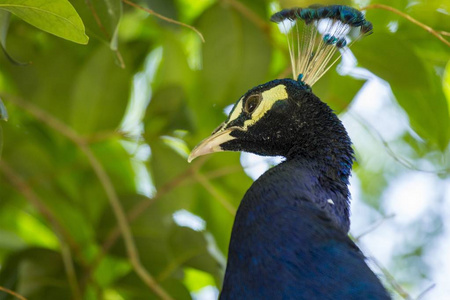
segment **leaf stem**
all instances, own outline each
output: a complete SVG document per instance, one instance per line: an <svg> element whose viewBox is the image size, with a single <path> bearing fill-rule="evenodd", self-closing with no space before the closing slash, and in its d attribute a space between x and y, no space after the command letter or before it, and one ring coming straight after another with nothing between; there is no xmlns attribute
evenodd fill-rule
<svg viewBox="0 0 450 300"><path fill-rule="evenodd" d="M199 30L192 26L172 19L159 14L152 10L148 8L143 7L135 3L128 0L121 0L125 3L136 8L144 11L162 20L188 28L192 30L197 33L197 34L198 35L204 44L205 40L202 34Z"/></svg>
<svg viewBox="0 0 450 300"><path fill-rule="evenodd" d="M152 291L162 299L167 300L173 299L154 279L143 266L140 261L139 254L135 245L129 225L124 211L111 180L100 162L89 147L87 142L82 136L78 135L75 131L47 112L36 106L19 98L13 97L5 97L12 103L26 110L36 118L42 122L68 138L85 154L93 169L104 189L110 204L116 217L120 231L124 239L125 245L129 259L133 268L137 274Z"/></svg>
<svg viewBox="0 0 450 300"><path fill-rule="evenodd" d="M25 297L19 294L18 293L4 287L0 286L0 291L2 291L15 297L21 300L28 300Z"/></svg>
<svg viewBox="0 0 450 300"><path fill-rule="evenodd" d="M70 235L58 221L54 214L34 192L25 181L25 180L18 175L5 161L0 160L0 170L18 191L43 215L51 225L59 241L61 249L61 253L63 260L65 269L72 292L75 300L82 300L81 293L73 265L73 259L66 241L67 241L72 245L76 245Z"/></svg>
<svg viewBox="0 0 450 300"><path fill-rule="evenodd" d="M394 13L404 18L414 24L422 28L428 32L433 35L446 45L450 47L450 42L445 39L442 35L449 35L449 33L441 31L442 32L438 32L429 26L419 21L407 14L397 9L387 5L381 4L372 4L360 9L362 10L377 9L381 9L389 11Z"/></svg>

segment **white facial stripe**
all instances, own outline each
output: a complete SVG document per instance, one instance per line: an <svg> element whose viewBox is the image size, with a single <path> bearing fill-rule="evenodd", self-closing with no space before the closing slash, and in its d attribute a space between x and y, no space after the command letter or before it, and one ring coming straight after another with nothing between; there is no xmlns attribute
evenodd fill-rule
<svg viewBox="0 0 450 300"><path fill-rule="evenodd" d="M237 119L242 112L243 104L243 96L238 102L235 107L234 107L232 112L229 118L228 122L225 123L223 127L224 127L229 123L234 120Z"/></svg>
<svg viewBox="0 0 450 300"><path fill-rule="evenodd" d="M266 91L262 93L262 99L260 104L252 114L252 118L244 122L244 128L246 128L251 125L252 125L262 118L268 110L270 110L274 104L276 102L280 100L287 100L288 96L285 85L281 84L271 89Z"/></svg>

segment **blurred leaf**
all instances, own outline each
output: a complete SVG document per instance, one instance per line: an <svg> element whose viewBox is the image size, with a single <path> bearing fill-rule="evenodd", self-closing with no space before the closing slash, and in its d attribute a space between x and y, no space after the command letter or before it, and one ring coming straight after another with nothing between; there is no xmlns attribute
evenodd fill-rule
<svg viewBox="0 0 450 300"><path fill-rule="evenodd" d="M125 69L121 69L116 66L110 53L106 47L98 47L87 60L79 74L74 80L70 123L78 131L84 133L117 128L123 116L128 99L131 85L123 83L131 82L130 68ZM111 89L110 86L115 86L115 89ZM104 113L106 109L108 113Z"/></svg>
<svg viewBox="0 0 450 300"><path fill-rule="evenodd" d="M315 84L313 89L315 94L324 102L328 104L336 113L339 113L346 109L358 92L362 87L365 82L364 80L354 78L350 76L343 76L339 75L336 71L332 70L325 75Z"/></svg>
<svg viewBox="0 0 450 300"><path fill-rule="evenodd" d="M166 17L173 19L178 19L178 13L175 4L173 0L140 0L147 5L145 5L145 6ZM171 24L163 20L158 20L158 22L167 26L173 26L173 24Z"/></svg>
<svg viewBox="0 0 450 300"><path fill-rule="evenodd" d="M410 89L393 88L394 95L399 103L409 115L412 128L423 138L435 145L443 152L447 147L450 139L450 118L448 105L442 90L440 86L427 90L410 88Z"/></svg>
<svg viewBox="0 0 450 300"><path fill-rule="evenodd" d="M77 43L84 44L88 44L88 37L86 36L83 22L73 7L68 0L7 0L0 4L0 8L8 11L34 26L44 31L48 32L57 36Z"/></svg>
<svg viewBox="0 0 450 300"><path fill-rule="evenodd" d="M389 82L392 87L422 89L428 89L430 84L426 69L421 61L411 49L408 44L404 42L395 35L380 32L367 37L355 44L352 49L360 64L381 78Z"/></svg>
<svg viewBox="0 0 450 300"><path fill-rule="evenodd" d="M99 39L107 42L112 50L118 50L118 26L122 16L122 4L121 0L71 0L72 5L74 6L81 17L86 27L87 32Z"/></svg>
<svg viewBox="0 0 450 300"><path fill-rule="evenodd" d="M443 87L444 94L447 100L447 106L449 110L449 116L450 114L450 60L449 60L446 66L446 68L444 74L442 83Z"/></svg>
<svg viewBox="0 0 450 300"><path fill-rule="evenodd" d="M184 282L189 289L194 292L199 290L204 287L209 285L214 286L214 282L211 277L211 275L205 272L196 269L190 268L185 268L184 273L185 271L185 275Z"/></svg>
<svg viewBox="0 0 450 300"><path fill-rule="evenodd" d="M187 129L191 128L191 117L187 106L185 100L186 95L181 87L177 85L169 85L154 92L154 94L149 105L148 105L144 119L145 129L144 137L150 142L155 139L157 139L162 135L171 135L173 131L182 128Z"/></svg>
<svg viewBox="0 0 450 300"><path fill-rule="evenodd" d="M239 96L255 85L262 83L268 72L270 61L271 50L268 37L259 28L236 12L220 4L216 4L207 10L198 20L198 29L204 34L205 40L210 41L204 44L203 51L203 68L200 81L202 101L197 103L206 103L224 105L237 101Z"/></svg>
<svg viewBox="0 0 450 300"><path fill-rule="evenodd" d="M42 248L29 248L10 256L2 266L0 273L0 286L16 291L20 294L30 299L71 299L71 292L68 284L65 280L66 276L62 259L59 253L54 251ZM0 299L4 299L5 294L1 293Z"/></svg>
<svg viewBox="0 0 450 300"><path fill-rule="evenodd" d="M168 146L178 153L181 156L186 159L188 158L190 151L190 150L185 142L181 139L175 137L169 136L161 136L162 141Z"/></svg>
<svg viewBox="0 0 450 300"><path fill-rule="evenodd" d="M358 46L353 47L353 50L360 63L378 76L388 81L398 102L405 110L409 116L411 125L418 134L425 139L438 146L442 151L447 147L450 136L449 130L450 124L449 112L448 106L442 91L439 80L432 72L427 70L421 60L413 51L409 45L396 37L395 35L380 33L369 37L360 42Z"/></svg>
<svg viewBox="0 0 450 300"><path fill-rule="evenodd" d="M173 229L170 235L169 240L170 249L173 256L171 260L172 262L167 269L163 272L161 276L168 276L168 273L177 268L183 266L187 266L201 270L210 274L214 277L217 282L221 283L221 280L224 274L225 266L225 262L212 255L209 252L209 244L206 238L205 233L196 231L189 228L176 226Z"/></svg>
<svg viewBox="0 0 450 300"><path fill-rule="evenodd" d="M26 65L22 63L21 63L17 61L10 55L6 49L6 39L8 31L10 19L10 12L6 11L0 10L0 46L4 54L8 59L11 63L18 65ZM1 115L0 113L0 117L1 119Z"/></svg>

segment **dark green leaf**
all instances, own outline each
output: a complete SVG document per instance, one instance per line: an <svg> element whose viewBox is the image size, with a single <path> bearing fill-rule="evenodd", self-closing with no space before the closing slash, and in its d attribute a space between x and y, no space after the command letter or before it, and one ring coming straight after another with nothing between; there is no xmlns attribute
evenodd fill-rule
<svg viewBox="0 0 450 300"><path fill-rule="evenodd" d="M325 75L314 85L313 90L316 95L323 101L329 105L335 112L339 113L346 109L361 88L365 82L364 80L354 78L350 76L340 76L336 71L332 70Z"/></svg>
<svg viewBox="0 0 450 300"><path fill-rule="evenodd" d="M74 6L81 17L86 27L86 29L89 35L95 37L108 43L112 50L118 50L118 27L122 14L122 0L97 0L93 1L91 0L87 1L83 0L71 0L72 5Z"/></svg>
<svg viewBox="0 0 450 300"><path fill-rule="evenodd" d="M427 71L419 58L409 46L409 45L394 35L386 33L375 33L357 43L351 48L361 65L383 79L389 82L392 87L405 88L428 89L430 85Z"/></svg>
<svg viewBox="0 0 450 300"><path fill-rule="evenodd" d="M86 61L82 69L74 80L72 91L72 102L70 122L73 127L80 132L94 132L99 130L116 129L123 116L129 95L130 87L127 83L131 82L130 68L124 69L117 67L110 52L104 47L98 47ZM116 89L111 89L111 86L116 86Z"/></svg>

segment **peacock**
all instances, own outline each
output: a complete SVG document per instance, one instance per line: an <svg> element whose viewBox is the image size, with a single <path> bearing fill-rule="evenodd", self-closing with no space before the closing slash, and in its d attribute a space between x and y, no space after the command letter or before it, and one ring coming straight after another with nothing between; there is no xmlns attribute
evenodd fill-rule
<svg viewBox="0 0 450 300"><path fill-rule="evenodd" d="M221 151L244 151L266 156L283 156L285 160L265 173L252 184L240 203L233 226L224 281L219 299L390 299L389 295L377 277L368 267L363 254L348 236L349 226L349 201L350 195L348 187L354 156L350 139L342 123L326 103L322 102L312 91L313 84L323 76L351 44L372 32L372 25L361 12L351 7L340 5L323 6L315 5L310 7L286 9L276 13L271 18L287 36L293 78L277 79L250 89L236 103L226 119L212 134L193 149L189 157L189 162L198 156Z"/></svg>

